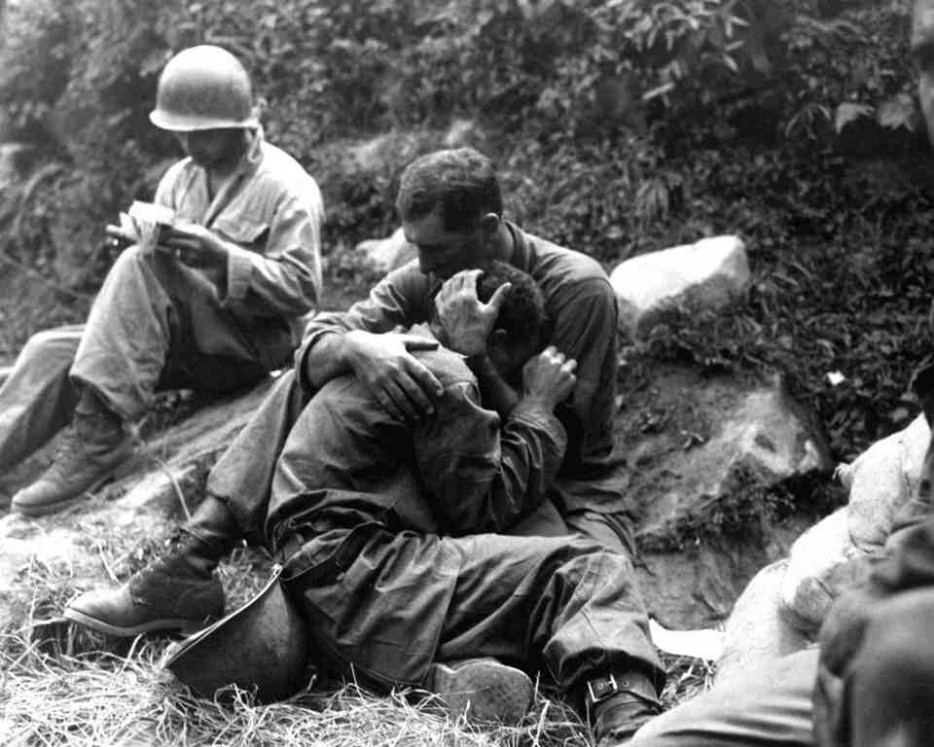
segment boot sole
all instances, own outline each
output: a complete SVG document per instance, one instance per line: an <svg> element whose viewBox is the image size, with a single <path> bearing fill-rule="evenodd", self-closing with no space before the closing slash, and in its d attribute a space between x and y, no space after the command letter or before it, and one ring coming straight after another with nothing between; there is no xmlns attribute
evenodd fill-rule
<svg viewBox="0 0 934 747"><path fill-rule="evenodd" d="M79 494L58 501L40 504L22 504L13 499L10 505L12 511L31 518L56 513L91 497L94 493L113 480L118 469L135 454L133 449L126 458L117 464L106 474L102 476Z"/></svg>
<svg viewBox="0 0 934 747"><path fill-rule="evenodd" d="M156 632L177 632L187 636L195 633L210 625L216 618L194 620L182 618L166 618L150 621L133 626L116 626L71 608L66 608L62 614L68 620L101 633L117 637L134 637L141 634Z"/></svg>
<svg viewBox="0 0 934 747"><path fill-rule="evenodd" d="M77 504L88 497L88 494L102 486L91 486L93 487L76 496L52 503L38 504L21 504L15 501L11 501L11 510L23 516L33 518L59 512L73 505Z"/></svg>
<svg viewBox="0 0 934 747"><path fill-rule="evenodd" d="M438 695L445 710L454 718L465 716L471 721L490 722L511 725L517 724L528 714L534 699L534 686L532 680L522 671L493 660L481 659L460 664L456 668L437 663L433 665L432 692Z"/></svg>

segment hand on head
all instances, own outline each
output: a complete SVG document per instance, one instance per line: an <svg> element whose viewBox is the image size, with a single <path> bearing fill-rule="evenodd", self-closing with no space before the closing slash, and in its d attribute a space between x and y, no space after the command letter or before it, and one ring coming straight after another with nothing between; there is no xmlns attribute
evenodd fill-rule
<svg viewBox="0 0 934 747"><path fill-rule="evenodd" d="M393 416L406 420L415 420L432 413L434 400L442 394L442 387L434 375L410 353L414 350L425 350L437 348L438 342L416 335L394 333L376 334L359 330L346 333L350 347L350 363L356 376L366 385L381 406Z"/></svg>
<svg viewBox="0 0 934 747"><path fill-rule="evenodd" d="M497 289L487 303L480 302L477 291L477 280L483 272L480 268L460 271L444 282L435 300L435 307L446 337L445 342L448 347L464 355L471 356L484 354L487 350L487 341L499 315L500 309L511 287L510 283L505 283Z"/></svg>

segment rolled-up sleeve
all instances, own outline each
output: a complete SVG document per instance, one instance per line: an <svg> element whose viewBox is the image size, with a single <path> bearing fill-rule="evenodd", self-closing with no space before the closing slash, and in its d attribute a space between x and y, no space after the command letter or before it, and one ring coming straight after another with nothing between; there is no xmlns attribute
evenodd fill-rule
<svg viewBox="0 0 934 747"><path fill-rule="evenodd" d="M498 414L480 407L478 390L473 384L462 383L448 387L436 406L435 416L417 424L414 434L416 461L428 494L448 533L455 535L483 532L504 532L529 513L543 500L561 462L566 444L565 432L557 418L538 407L520 402L502 426Z"/></svg>

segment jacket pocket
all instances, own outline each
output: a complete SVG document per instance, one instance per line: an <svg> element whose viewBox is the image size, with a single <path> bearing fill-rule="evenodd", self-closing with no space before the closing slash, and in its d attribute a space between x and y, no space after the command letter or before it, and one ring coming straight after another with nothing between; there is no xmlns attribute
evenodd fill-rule
<svg viewBox="0 0 934 747"><path fill-rule="evenodd" d="M242 216L220 216L210 228L222 237L237 244L242 247L260 251L268 236L270 228L268 223L254 221Z"/></svg>

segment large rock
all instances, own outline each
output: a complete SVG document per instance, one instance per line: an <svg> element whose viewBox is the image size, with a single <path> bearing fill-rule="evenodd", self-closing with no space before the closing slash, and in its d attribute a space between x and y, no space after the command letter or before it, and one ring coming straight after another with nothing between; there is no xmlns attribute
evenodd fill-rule
<svg viewBox="0 0 934 747"><path fill-rule="evenodd" d="M694 244L679 246L638 256L623 262L612 271L610 279L619 301L621 331L633 338L640 338L675 309L701 310L725 308L743 299L750 285L751 277L744 244L737 236L721 236L700 240Z"/></svg>
<svg viewBox="0 0 934 747"><path fill-rule="evenodd" d="M697 628L725 620L742 589L761 567L786 555L793 540L814 520L810 513L789 511L777 521L781 501L775 498L782 486L809 474L829 474L832 466L822 435L809 414L789 396L780 378L746 379L730 375L708 376L693 368L660 364L643 389L627 392L623 410L617 418L617 451L628 467L629 483L622 487L628 505L639 519L637 541L641 551L641 582L650 612L668 628Z"/></svg>
<svg viewBox="0 0 934 747"><path fill-rule="evenodd" d="M417 256L417 248L407 241L404 235L403 229L399 227L388 238L367 240L360 242L354 249L365 256L368 262L375 271L382 273L386 273L405 264Z"/></svg>
<svg viewBox="0 0 934 747"><path fill-rule="evenodd" d="M761 662L813 644L820 627L835 599L847 588L863 580L869 572L871 557L881 551L893 527L895 513L916 494L923 461L932 436L924 416L920 414L908 427L875 443L850 464L839 467L837 473L848 494L847 504L822 519L802 534L791 546L788 556L763 570L740 596L728 621L725 647L718 671L729 671L752 662Z"/></svg>

